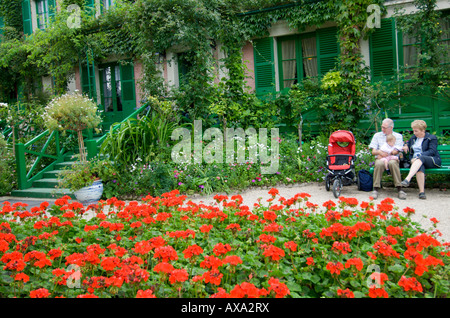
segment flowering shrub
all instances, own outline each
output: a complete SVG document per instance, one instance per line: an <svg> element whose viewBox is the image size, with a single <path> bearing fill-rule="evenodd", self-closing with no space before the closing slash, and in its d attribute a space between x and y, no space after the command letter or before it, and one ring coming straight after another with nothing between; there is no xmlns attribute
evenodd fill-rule
<svg viewBox="0 0 450 318"><path fill-rule="evenodd" d="M229 193L255 186L260 187L275 187L280 184L289 185L304 182L324 182L325 177L328 173L326 166L328 136L322 135L313 140L307 141L299 148L296 136L288 135L279 139L279 170L272 174L261 174L261 163L248 161L244 162L227 162L225 159L223 163L180 163L157 161L147 163L138 158L135 162L129 161L127 169L118 171L117 177L109 182L104 182L104 188L105 198L117 197L137 199L148 194L155 196L177 189L183 194L188 195L201 192L208 195L214 193L224 192ZM362 169L368 169L373 163L374 158L365 144L358 142L356 148L356 156L355 173Z"/></svg>
<svg viewBox="0 0 450 318"><path fill-rule="evenodd" d="M0 211L0 297L33 297L37 298L58 297L136 297L140 298L169 297L346 297L449 297L449 244L437 241L438 231L427 233L408 217L415 211L408 208L401 212L390 197L377 204L373 202L359 202L353 198L340 197L337 201L327 201L321 207L309 201L310 194L300 193L288 199L279 196L278 189L272 188L269 192L270 197L264 204L260 201L251 208L243 204L242 196L215 195L216 203L211 205L193 203L176 190L166 193L159 197L146 196L140 201L126 202L113 198L86 207L76 202L69 202L66 197L57 200L52 207L46 203L28 210L25 204L5 202Z"/></svg>

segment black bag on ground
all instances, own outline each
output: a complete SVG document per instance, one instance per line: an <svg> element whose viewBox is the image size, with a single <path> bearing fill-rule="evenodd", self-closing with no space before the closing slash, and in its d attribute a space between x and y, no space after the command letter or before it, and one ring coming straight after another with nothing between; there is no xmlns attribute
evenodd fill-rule
<svg viewBox="0 0 450 318"><path fill-rule="evenodd" d="M358 173L358 190L364 191L368 192L373 190L373 177L370 173L370 172L364 169L360 169Z"/></svg>
<svg viewBox="0 0 450 318"><path fill-rule="evenodd" d="M411 164L410 160L409 159L405 154L401 153L399 155L399 167L402 168L410 168Z"/></svg>

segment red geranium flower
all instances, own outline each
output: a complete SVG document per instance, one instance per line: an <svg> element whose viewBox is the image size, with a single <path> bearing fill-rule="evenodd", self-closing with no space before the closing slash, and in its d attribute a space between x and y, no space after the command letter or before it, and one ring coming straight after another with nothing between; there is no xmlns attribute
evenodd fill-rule
<svg viewBox="0 0 450 318"><path fill-rule="evenodd" d="M203 253L203 249L199 246L196 244L189 246L183 251L184 257L188 259L188 258L192 258L193 256L197 256Z"/></svg>
<svg viewBox="0 0 450 318"><path fill-rule="evenodd" d="M370 298L388 298L389 296L387 292L386 292L384 288L377 288L376 285L372 285L369 289L369 293L368 294Z"/></svg>
<svg viewBox="0 0 450 318"><path fill-rule="evenodd" d="M218 242L213 248L213 253L217 256L223 255L231 251L231 247L229 244L225 244Z"/></svg>
<svg viewBox="0 0 450 318"><path fill-rule="evenodd" d="M285 256L285 252L280 248L277 247L273 245L269 245L264 249L263 254L266 257L271 258L272 261L277 261L281 259L281 258Z"/></svg>
<svg viewBox="0 0 450 318"><path fill-rule="evenodd" d="M207 233L212 229L213 225L205 225L207 224L200 226L200 231L203 233Z"/></svg>
<svg viewBox="0 0 450 318"><path fill-rule="evenodd" d="M363 267L363 263L361 259L359 258L350 258L352 259L348 259L345 265L345 268L348 268L353 265L354 266L355 266L358 271L361 271Z"/></svg>
<svg viewBox="0 0 450 318"><path fill-rule="evenodd" d="M169 278L169 282L172 284L181 283L187 280L188 278L188 274L186 270L184 269L174 269L170 274Z"/></svg>
<svg viewBox="0 0 450 318"><path fill-rule="evenodd" d="M121 266L121 262L119 258L117 257L103 257L101 261L101 265L103 269L107 271L111 271Z"/></svg>
<svg viewBox="0 0 450 318"><path fill-rule="evenodd" d="M226 256L223 260L224 265L225 264L229 264L233 266L235 266L239 264L242 264L242 260L239 256L233 255L228 255L230 256Z"/></svg>
<svg viewBox="0 0 450 318"><path fill-rule="evenodd" d="M154 295L152 290L148 289L146 290L138 290L137 295L136 293L136 298L156 298L156 296Z"/></svg>
<svg viewBox="0 0 450 318"><path fill-rule="evenodd" d="M203 280L204 278L205 283L209 283L215 285L220 285L223 274L218 271L219 270L214 269L213 270L205 272L202 276Z"/></svg>
<svg viewBox="0 0 450 318"><path fill-rule="evenodd" d="M330 271L331 274L335 274L340 275L341 270L345 269L344 268L344 265L342 263L338 262L330 262L326 265L326 269Z"/></svg>
<svg viewBox="0 0 450 318"><path fill-rule="evenodd" d="M23 273L19 273L17 274L16 274L14 278L16 281L20 281L20 280L24 282L25 283L29 281L29 276Z"/></svg>
<svg viewBox="0 0 450 318"><path fill-rule="evenodd" d="M46 298L51 295L50 294L47 289L43 288L41 288L36 290L30 291L30 298Z"/></svg>
<svg viewBox="0 0 450 318"><path fill-rule="evenodd" d="M271 291L275 292L276 296L274 297L278 298L282 298L290 294L290 290L288 288L286 284L280 282L279 279L278 279L271 277L268 282L270 286L268 290L270 293Z"/></svg>
<svg viewBox="0 0 450 318"><path fill-rule="evenodd" d="M412 291L423 292L423 290L422 286L418 280L414 277L407 278L404 276L403 275L398 283L399 287L400 285L406 291Z"/></svg>
<svg viewBox="0 0 450 318"><path fill-rule="evenodd" d="M354 293L350 290L348 288L344 290L340 289L337 290L337 295L343 298L354 298Z"/></svg>
<svg viewBox="0 0 450 318"><path fill-rule="evenodd" d="M159 262L153 269L154 271L158 273L163 273L170 274L174 269L173 265L169 263L165 262Z"/></svg>
<svg viewBox="0 0 450 318"><path fill-rule="evenodd" d="M155 249L155 253L153 257L155 258L159 258L161 261L166 262L167 262L171 260L178 260L178 256L175 250L172 246L160 246Z"/></svg>
<svg viewBox="0 0 450 318"><path fill-rule="evenodd" d="M286 241L284 245L286 249L288 249L293 252L297 250L297 244L293 241L288 241L287 243Z"/></svg>

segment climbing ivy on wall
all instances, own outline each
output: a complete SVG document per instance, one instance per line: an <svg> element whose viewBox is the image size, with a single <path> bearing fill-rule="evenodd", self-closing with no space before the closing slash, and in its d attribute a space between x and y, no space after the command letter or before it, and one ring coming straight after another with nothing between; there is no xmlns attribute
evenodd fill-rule
<svg viewBox="0 0 450 318"><path fill-rule="evenodd" d="M439 22L442 14L437 8L437 0L415 0L414 5L418 10L412 14L405 14L403 10L396 10L396 19L400 30L413 38L417 39L416 47L419 53L417 56L417 66L411 76L417 78L419 83L434 88L449 80L449 72L448 65L441 64L448 53L448 49L439 41L442 33L442 27ZM450 19L450 15L445 18Z"/></svg>
<svg viewBox="0 0 450 318"><path fill-rule="evenodd" d="M0 14L3 18L4 23L6 28L12 30L10 29L15 29L16 32L23 32L22 17L21 0L0 0Z"/></svg>
<svg viewBox="0 0 450 318"><path fill-rule="evenodd" d="M336 76L327 76L322 86L326 92L330 80L335 81L339 87L339 96L332 92L334 103L330 103L340 120L353 124L359 120L367 103L368 72L360 51L360 41L373 31L364 26L370 13L365 9L372 4L378 4L384 13L383 0L306 0L290 1L262 0L138 0L134 1L116 0L116 5L96 19L82 11L82 26L73 30L67 26L67 5L75 3L83 7L85 0L64 0L53 24L44 32L38 31L31 37L13 37L0 44L0 67L16 78L22 77L31 86L35 76L50 75L55 79L56 94L64 93L67 86L67 80L77 66L86 60L86 50L89 49L97 63L112 55L122 59L126 58L137 59L142 62L144 74L141 85L146 95L164 99L176 100L176 108L190 119L208 116L212 105L225 105L223 111L225 115L228 106L243 113L256 105L245 88L245 66L242 62L242 47L248 41L268 35L268 29L275 23L281 20L286 21L289 27L300 32L311 26L319 27L328 21L334 21L338 27L340 53L338 67L332 71ZM184 64L188 65L179 88L169 90L161 73L161 60L169 57L169 50L178 53ZM0 10L5 17L5 24L22 32L20 0L0 0ZM433 12L435 0L417 0L416 4L423 13L422 19L429 18L431 22L425 26L435 40L435 17ZM217 66L226 69L226 75L220 85L215 84L218 75ZM219 44L225 55L218 64L213 52ZM0 90L4 90L10 79L3 76L0 80ZM427 66L433 67L433 58L424 57ZM432 47L435 42L428 42L427 46Z"/></svg>

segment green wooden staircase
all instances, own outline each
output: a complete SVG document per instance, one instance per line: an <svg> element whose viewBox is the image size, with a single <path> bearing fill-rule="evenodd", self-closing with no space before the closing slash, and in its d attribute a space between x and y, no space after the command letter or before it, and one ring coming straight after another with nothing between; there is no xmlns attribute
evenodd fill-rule
<svg viewBox="0 0 450 318"><path fill-rule="evenodd" d="M67 195L74 199L74 194L68 189L61 189L57 188L58 182L57 178L59 173L66 167L73 164L76 159L72 157L74 153L71 149L67 149L62 139L67 137L60 136L59 132L47 130L36 136L24 144L20 143L15 143L16 170L18 182L18 189L12 191L10 195L14 197L49 199L56 199L61 197ZM85 138L85 147L87 154L87 159L90 160L98 155L101 145L107 136L106 132L100 136L94 136L92 129L82 133ZM148 104L145 104L137 109L122 121L111 125L107 131L117 129L125 122L131 118L136 118L142 112L147 109ZM38 144L42 146L36 149Z"/></svg>
<svg viewBox="0 0 450 318"><path fill-rule="evenodd" d="M66 167L71 165L75 162L71 155L64 155L64 161L59 163L54 164L53 169L45 172L42 174L42 178L36 180L32 182L32 186L29 188L21 190L14 190L11 192L11 196L16 197L41 198L39 199L56 199L66 195L70 196L73 200L75 198L74 194L68 189L57 188L58 182L58 174Z"/></svg>

